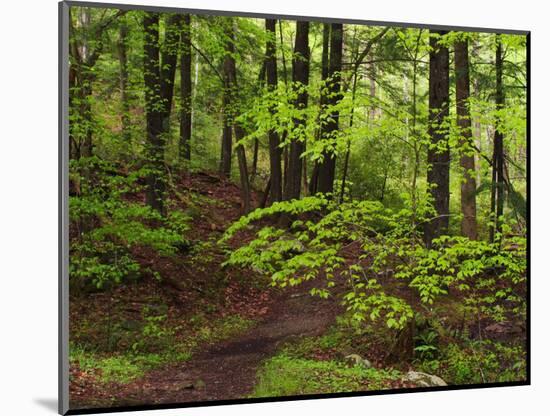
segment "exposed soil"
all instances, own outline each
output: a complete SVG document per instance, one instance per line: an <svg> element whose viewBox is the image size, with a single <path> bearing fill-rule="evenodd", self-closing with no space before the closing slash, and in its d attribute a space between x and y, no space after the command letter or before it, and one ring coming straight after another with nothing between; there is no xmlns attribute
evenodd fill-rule
<svg viewBox="0 0 550 416"><path fill-rule="evenodd" d="M322 335L333 322L341 310L337 295L326 299L311 296L309 292L314 286L322 284L323 280L306 282L296 287L264 290L248 286L233 270L221 270L221 264L225 258L222 253L213 251L207 268L195 271L184 253L174 258L162 258L149 249L136 250L134 255L142 265L169 277L160 282L149 276L139 282L114 288L112 293L104 292L90 294L85 298L77 296L71 298L71 317L73 325L81 317L101 316L106 314L106 305L119 304L128 320L140 320L140 307L130 308L134 304L146 303L152 295L169 306L169 319L184 321L197 304L213 301L204 298L224 277L227 281L225 289L216 295L220 300L219 310L210 316L211 320L234 313L255 320L256 324L242 335L200 349L188 361L171 364L148 372L145 376L125 385L116 384L100 387L92 376L71 367L71 409L109 406L128 406L144 404L177 403L245 398L251 394L256 383L256 374L263 362L273 356L280 345L297 337ZM185 198L198 193L211 199L211 203L202 200L199 213L188 236L195 242L219 238L228 225L242 214L239 190L235 185L212 174L199 173L181 180L177 185L179 204L185 207ZM138 200L144 197L136 193L132 198ZM244 233L238 238L245 239L252 237ZM243 241L232 241L237 246Z"/></svg>
<svg viewBox="0 0 550 416"><path fill-rule="evenodd" d="M280 344L296 337L321 335L332 323L339 307L338 303L333 297L326 300L310 296L308 292L313 284L309 283L278 294L265 318L243 335L215 345L196 355L189 361L150 372L147 376L126 386L116 394L114 405L126 405L170 403L177 403L244 398L251 394L256 382L256 373L262 362L272 356Z"/></svg>

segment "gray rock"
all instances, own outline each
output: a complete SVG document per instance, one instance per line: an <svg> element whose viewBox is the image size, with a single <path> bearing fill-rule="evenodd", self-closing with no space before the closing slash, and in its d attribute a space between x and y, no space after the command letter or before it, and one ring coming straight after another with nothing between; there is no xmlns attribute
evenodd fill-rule
<svg viewBox="0 0 550 416"><path fill-rule="evenodd" d="M356 354L350 354L345 357L346 362L351 365L356 366L362 366L365 368L370 368L373 366L372 365L368 359L363 359L360 355Z"/></svg>
<svg viewBox="0 0 550 416"><path fill-rule="evenodd" d="M419 387L447 386L447 384L444 380L437 376L421 372L409 371L405 377L405 381L408 381L413 383Z"/></svg>

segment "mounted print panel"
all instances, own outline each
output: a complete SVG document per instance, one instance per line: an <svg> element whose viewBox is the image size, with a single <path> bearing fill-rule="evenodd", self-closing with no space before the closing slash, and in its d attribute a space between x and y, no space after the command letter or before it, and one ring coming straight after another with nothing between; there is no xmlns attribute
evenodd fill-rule
<svg viewBox="0 0 550 416"><path fill-rule="evenodd" d="M529 33L510 31L177 9L64 2L60 4L61 30L61 257L60 413L77 413L499 386L529 384L528 265L528 175Z"/></svg>

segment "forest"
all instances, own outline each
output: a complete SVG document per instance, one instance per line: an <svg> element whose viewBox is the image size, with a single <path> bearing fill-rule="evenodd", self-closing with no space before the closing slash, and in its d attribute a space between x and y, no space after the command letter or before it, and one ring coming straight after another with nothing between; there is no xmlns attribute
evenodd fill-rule
<svg viewBox="0 0 550 416"><path fill-rule="evenodd" d="M77 409L237 399L522 382L527 379L528 83L528 37L521 34L351 24L313 18L309 21L71 6L69 10L69 160L70 408Z"/></svg>

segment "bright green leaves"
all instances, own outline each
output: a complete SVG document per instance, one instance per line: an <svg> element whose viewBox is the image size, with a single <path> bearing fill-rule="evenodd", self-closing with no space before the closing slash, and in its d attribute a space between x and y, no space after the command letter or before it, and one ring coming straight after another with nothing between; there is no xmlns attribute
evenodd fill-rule
<svg viewBox="0 0 550 416"><path fill-rule="evenodd" d="M139 247L147 247L159 255L170 256L176 253L179 248L188 244L184 236L189 228L189 217L178 211L169 212L165 218L156 211L138 202L131 202L131 198L139 189L138 181L147 174L146 168L125 176L118 172L115 166L109 164L96 157L82 159L72 162L70 172L71 181L76 189L76 195L69 197L69 208L71 224L71 232L79 236L71 244L70 280L84 287L91 285L99 290L110 283L119 284L126 279L139 277L140 265L132 258L131 251Z"/></svg>
<svg viewBox="0 0 550 416"><path fill-rule="evenodd" d="M501 303L506 302L521 314L526 306L517 292L525 280L526 263L525 239L517 237L506 239L494 244L460 237L443 236L433 241L432 248L428 249L423 244L415 224L411 223L411 211L406 209L395 212L374 201L357 201L338 205L319 196L277 203L265 209L259 209L240 219L229 228L221 241L225 243L237 233L253 230L257 221L276 223L279 216L284 215L294 219L289 228L270 225L259 228L251 241L228 253L226 264L244 266L270 276L273 284L282 287L297 285L305 281L318 278L326 280L325 287L317 285L310 294L327 298L338 280L347 282L348 290L342 300L353 320L359 324L381 320L391 329L402 329L414 316L419 303L432 308L453 289L464 292L468 306L499 319L503 316ZM353 256L354 262L345 254L351 245L361 250ZM420 224L423 218L416 217Z"/></svg>

